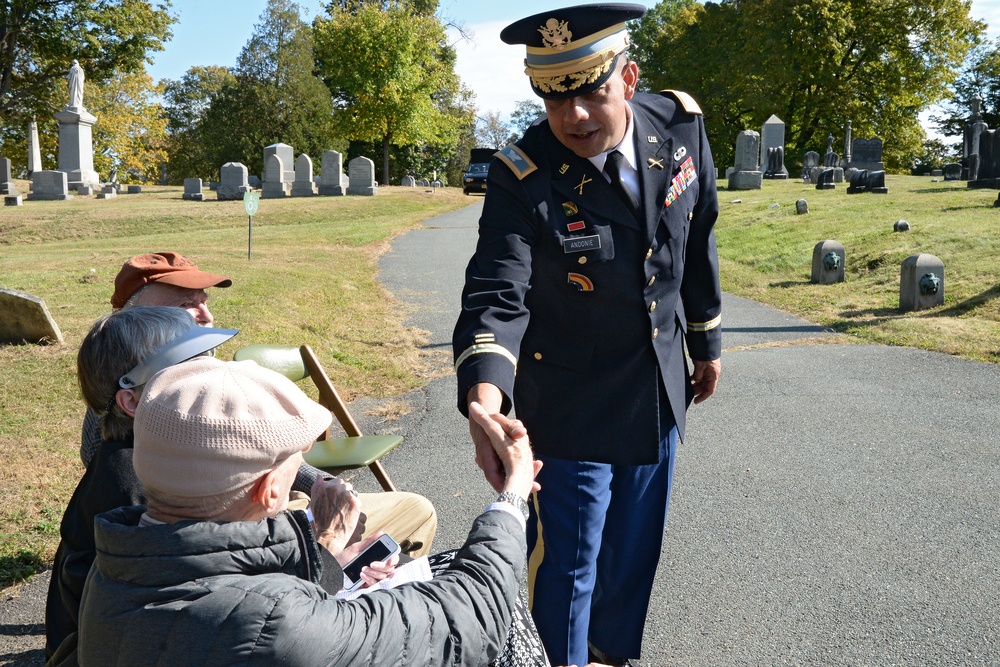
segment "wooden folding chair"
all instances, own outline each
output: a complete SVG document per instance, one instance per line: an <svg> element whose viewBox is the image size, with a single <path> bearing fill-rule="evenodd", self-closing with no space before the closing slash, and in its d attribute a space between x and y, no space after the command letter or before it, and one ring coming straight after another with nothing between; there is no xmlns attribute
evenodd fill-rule
<svg viewBox="0 0 1000 667"><path fill-rule="evenodd" d="M296 382L310 377L319 391L319 403L331 411L347 434L346 438L329 438L327 433L322 434L315 444L304 456L307 463L326 472L336 474L344 470L368 466L385 491L398 491L379 459L400 444L404 438L397 435L364 435L335 388L310 347L306 344L300 347L262 344L241 347L234 355L235 361L252 360L259 365L275 371Z"/></svg>

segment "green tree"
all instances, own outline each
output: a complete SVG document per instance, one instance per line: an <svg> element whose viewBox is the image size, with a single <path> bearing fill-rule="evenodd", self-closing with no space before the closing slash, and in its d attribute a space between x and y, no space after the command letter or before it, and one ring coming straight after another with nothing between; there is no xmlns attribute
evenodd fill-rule
<svg viewBox="0 0 1000 667"><path fill-rule="evenodd" d="M329 92L313 71L313 39L311 27L301 21L299 5L289 0L270 0L242 51L233 72L235 80L225 84L213 98L199 125L199 131L213 175L225 162L236 161L244 163L252 173L260 173L263 167L263 147L278 142L289 144L299 153L306 153L316 159L321 152L331 148L334 140L331 121L332 104Z"/></svg>
<svg viewBox="0 0 1000 667"><path fill-rule="evenodd" d="M331 6L328 18L318 17L314 22L315 48L319 72L334 97L334 124L339 134L356 141L381 143L383 182L390 182L390 146L395 145L455 146L462 119L449 111L461 88L454 70L454 51L446 46L444 29L438 19L412 11L403 3L393 3L386 8L367 3L349 10Z"/></svg>
<svg viewBox="0 0 1000 667"><path fill-rule="evenodd" d="M520 100L515 102L515 109L511 116L511 131L519 138L536 119L546 112L542 104L536 100Z"/></svg>
<svg viewBox="0 0 1000 667"><path fill-rule="evenodd" d="M218 66L195 67L189 69L179 81L167 80L161 82L167 123L169 162L168 174L171 182L178 183L188 177L199 177L208 179L218 172L219 167L205 138L202 124L208 111L227 86L235 85L237 79L226 67Z"/></svg>
<svg viewBox="0 0 1000 667"><path fill-rule="evenodd" d="M931 117L938 131L952 139L961 147L964 128L970 116L973 99L978 96L981 101L981 113L984 122L992 128L1000 126L1000 38L993 42L976 45L970 52L960 73L952 87L951 99L942 104L940 111Z"/></svg>
<svg viewBox="0 0 1000 667"><path fill-rule="evenodd" d="M0 0L0 116L6 124L25 124L34 116L42 119L66 104L65 77L73 59L78 60L86 73L88 85L105 81L119 73L129 74L140 71L151 52L162 50L163 42L171 38L170 26L176 19L169 13L170 3L166 0L156 3L140 0Z"/></svg>
<svg viewBox="0 0 1000 667"><path fill-rule="evenodd" d="M839 135L849 119L853 123L854 137L881 136L884 141L884 162L892 170L907 170L921 150L924 136L917 117L920 111L944 99L966 53L985 28L970 17L966 0L926 0L917 4L907 0L813 0L807 3L796 0L726 0L697 7L683 0L667 0L640 21L635 51L643 76L640 83L650 89L681 88L697 97L705 112L710 138L720 166L731 160L733 139L740 130L759 127L773 113L786 123L786 155L796 156L807 150L822 150L827 134Z"/></svg>
<svg viewBox="0 0 1000 667"><path fill-rule="evenodd" d="M88 88L87 108L99 119L93 128L95 150L94 165L97 172L106 178L112 168L116 169L121 183L158 182L160 169L167 159L166 142L167 120L158 99L162 93L162 88L156 85L145 71L134 73L119 73L105 83Z"/></svg>

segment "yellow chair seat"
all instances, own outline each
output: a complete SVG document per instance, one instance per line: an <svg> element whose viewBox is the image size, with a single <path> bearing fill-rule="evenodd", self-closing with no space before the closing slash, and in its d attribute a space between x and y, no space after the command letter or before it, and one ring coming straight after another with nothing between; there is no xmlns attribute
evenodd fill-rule
<svg viewBox="0 0 1000 667"><path fill-rule="evenodd" d="M323 440L318 440L309 451L305 453L304 458L307 463L326 472L336 473L343 470L369 466L391 451L403 441L403 437L398 435L365 435L357 437L348 437Z"/></svg>

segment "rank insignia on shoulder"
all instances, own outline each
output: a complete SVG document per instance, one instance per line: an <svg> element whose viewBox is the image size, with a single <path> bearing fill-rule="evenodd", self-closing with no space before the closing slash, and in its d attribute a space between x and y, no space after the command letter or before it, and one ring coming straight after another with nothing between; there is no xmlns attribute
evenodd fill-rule
<svg viewBox="0 0 1000 667"><path fill-rule="evenodd" d="M576 221L567 224L567 230L570 232L574 232L584 230L587 224L583 221Z"/></svg>
<svg viewBox="0 0 1000 667"><path fill-rule="evenodd" d="M531 173L537 170L537 166L533 162L519 147L514 144L510 144L494 154L495 156L505 163L511 170L520 181Z"/></svg>
<svg viewBox="0 0 1000 667"><path fill-rule="evenodd" d="M575 216L578 212L578 208L574 201L567 201L562 204L563 211L567 217Z"/></svg>
<svg viewBox="0 0 1000 667"><path fill-rule="evenodd" d="M581 274L572 272L568 274L568 284L575 286L578 291L590 292L594 290L593 282L587 277Z"/></svg>
<svg viewBox="0 0 1000 667"><path fill-rule="evenodd" d="M691 95L685 92L676 90L664 90L660 92L670 95L676 99L687 113L695 115L704 115L700 107Z"/></svg>

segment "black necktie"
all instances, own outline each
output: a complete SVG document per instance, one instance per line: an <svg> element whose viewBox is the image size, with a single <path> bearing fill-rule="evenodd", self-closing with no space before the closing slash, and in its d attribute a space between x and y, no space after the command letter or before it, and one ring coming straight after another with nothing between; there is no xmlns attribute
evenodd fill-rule
<svg viewBox="0 0 1000 667"><path fill-rule="evenodd" d="M610 177L610 184L621 199L625 203L636 218L639 218L639 205L637 199L622 179L621 173L621 169L624 157L620 151L614 150L608 154L604 168L605 173Z"/></svg>

